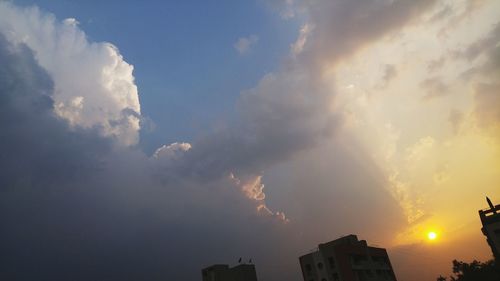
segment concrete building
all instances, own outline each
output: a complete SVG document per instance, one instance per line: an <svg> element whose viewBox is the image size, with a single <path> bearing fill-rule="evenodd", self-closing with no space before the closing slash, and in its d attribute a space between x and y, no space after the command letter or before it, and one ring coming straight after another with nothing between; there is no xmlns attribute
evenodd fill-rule
<svg viewBox="0 0 500 281"><path fill-rule="evenodd" d="M219 264L217 265L213 265L209 267L202 269L202 280L205 281L257 281L257 277L255 267L253 264L240 264L231 268L227 265L223 264Z"/></svg>
<svg viewBox="0 0 500 281"><path fill-rule="evenodd" d="M393 270L386 250L382 248L368 246L365 240L359 241L356 235L350 235L325 243L319 244L318 250L302 256L299 259L304 281L383 281L397 281Z"/></svg>
<svg viewBox="0 0 500 281"><path fill-rule="evenodd" d="M500 260L500 205L494 206L490 199L486 197L490 209L479 210L479 215L483 226L481 230L486 237L488 243L492 250L494 256L496 260Z"/></svg>

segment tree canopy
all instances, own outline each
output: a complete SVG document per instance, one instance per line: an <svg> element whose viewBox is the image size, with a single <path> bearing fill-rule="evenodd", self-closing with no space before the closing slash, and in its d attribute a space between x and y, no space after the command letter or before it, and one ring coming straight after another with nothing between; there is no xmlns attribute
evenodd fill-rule
<svg viewBox="0 0 500 281"><path fill-rule="evenodd" d="M495 260L491 260L483 263L479 261L475 260L470 263L468 263L461 261L453 260L452 267L453 275L448 278L441 276L437 277L437 281L448 281L446 280L455 281L500 281L500 266Z"/></svg>

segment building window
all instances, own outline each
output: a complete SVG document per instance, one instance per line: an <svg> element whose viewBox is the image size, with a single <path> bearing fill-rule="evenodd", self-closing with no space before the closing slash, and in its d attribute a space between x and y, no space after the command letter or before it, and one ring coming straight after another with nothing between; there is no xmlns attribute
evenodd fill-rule
<svg viewBox="0 0 500 281"><path fill-rule="evenodd" d="M356 276L356 280L362 281L366 281L367 279L367 277L365 275L363 270L353 270L354 275Z"/></svg>
<svg viewBox="0 0 500 281"><path fill-rule="evenodd" d="M305 268L306 266L306 271L309 272L313 271L312 270L312 268L310 264L306 264Z"/></svg>
<svg viewBox="0 0 500 281"><path fill-rule="evenodd" d="M328 260L330 268L335 268L335 259L334 261L333 257L328 257Z"/></svg>
<svg viewBox="0 0 500 281"><path fill-rule="evenodd" d="M362 255L354 255L351 257L352 259L353 264L357 265L361 265L360 264L367 261L367 257Z"/></svg>
<svg viewBox="0 0 500 281"><path fill-rule="evenodd" d="M391 270L387 270L386 273L387 279L391 280L395 280L394 274Z"/></svg>
<svg viewBox="0 0 500 281"><path fill-rule="evenodd" d="M317 265L318 269L321 269L319 270L323 269L323 265L320 261Z"/></svg>
<svg viewBox="0 0 500 281"><path fill-rule="evenodd" d="M389 265L389 261L387 257L378 257L372 256L371 259L379 266L385 266Z"/></svg>

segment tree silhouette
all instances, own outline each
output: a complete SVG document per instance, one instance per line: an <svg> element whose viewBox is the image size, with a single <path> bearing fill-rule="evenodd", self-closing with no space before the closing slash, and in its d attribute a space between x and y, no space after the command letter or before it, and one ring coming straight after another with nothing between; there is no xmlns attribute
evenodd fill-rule
<svg viewBox="0 0 500 281"><path fill-rule="evenodd" d="M463 262L461 261L453 260L452 264L454 264L452 268L454 276L450 276L450 281L500 281L500 268L499 264L492 260L483 263L479 261L475 260L470 263ZM437 281L447 281L448 279L442 276L437 277Z"/></svg>

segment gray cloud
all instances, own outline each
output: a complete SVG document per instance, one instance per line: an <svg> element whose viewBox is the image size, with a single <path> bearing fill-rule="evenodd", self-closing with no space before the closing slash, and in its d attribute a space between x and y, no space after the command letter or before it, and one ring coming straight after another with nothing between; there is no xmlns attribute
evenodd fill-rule
<svg viewBox="0 0 500 281"><path fill-rule="evenodd" d="M448 119L452 127L453 133L456 134L460 131L460 127L464 119L464 113L456 109L454 109L450 111Z"/></svg>
<svg viewBox="0 0 500 281"><path fill-rule="evenodd" d="M384 182L368 155L351 143L334 143L333 147L325 147L342 122L330 108L335 95L319 74L325 65L333 64L380 37L414 19L435 1L325 1L302 3L315 27L303 53L286 62L278 72L266 75L257 86L243 93L237 105L239 115L227 128L215 131L192 142L191 149L176 149L174 155L166 159L150 158L133 148L116 147L110 140L99 135L99 128L71 128L53 113L51 77L40 67L27 47L10 45L3 38L0 42L0 58L7 63L1 68L0 87L2 133L0 166L10 175L3 179L0 201L0 216L3 230L0 235L0 278L12 280L75 280L104 279L108 280L169 279L198 280L200 267L213 263L230 262L243 254L253 257L265 280L299 280L297 257L306 249L320 242L351 231L371 235L376 227L381 237L403 224L397 205L383 189ZM260 203L248 199L229 177L230 173L242 180L262 175L280 163L294 161L302 152L308 156L297 165L315 168L301 170L298 177L289 177L290 187L277 182L273 184L276 201L287 207L286 200L295 200L297 208L290 210L296 219L287 224L280 223L279 216L257 215L256 206ZM355 224L348 213L355 205L366 213ZM287 196L278 193L288 187L293 191ZM120 111L124 118L134 112ZM376 223L381 216L388 219Z"/></svg>
<svg viewBox="0 0 500 281"><path fill-rule="evenodd" d="M341 121L329 107L334 100L335 96L327 82L322 80L320 73L325 66L336 62L341 57L348 56L372 41L398 28L417 17L436 1L425 1L370 1L323 1L294 3L298 8L307 12L314 28L307 49L298 56L290 59L280 71L266 75L256 87L243 93L238 105L240 117L229 129L217 132L194 143L193 148L186 156L186 163L181 164L187 172L200 174L213 173L220 175L231 169L253 173L258 173L274 163L285 160L299 151L313 147L321 143L325 138L333 134Z"/></svg>
<svg viewBox="0 0 500 281"><path fill-rule="evenodd" d="M460 12L455 10L450 6L446 4L429 19L429 21L442 21L446 23L437 34L440 37L446 37L448 33L454 29L458 26L465 20L469 18L478 10L483 6L486 1L484 0L467 0L462 3L464 6Z"/></svg>
<svg viewBox="0 0 500 281"><path fill-rule="evenodd" d="M394 65L387 64L384 68L384 73L382 78L385 86L386 85L393 79L396 78L396 77L398 73L396 68Z"/></svg>
<svg viewBox="0 0 500 281"><path fill-rule="evenodd" d="M193 280L199 279L199 268L214 262L229 262L241 255L252 256L256 262L269 262L277 256L269 255L266 249L272 247L290 255L289 250L280 245L286 226L268 217L255 215L255 203L250 201L230 182L220 178L200 184L186 177L182 183L166 184L154 174L155 161L132 149L115 146L112 140L101 137L98 130L71 128L53 113L53 84L50 77L36 62L31 51L24 45L12 45L0 36L0 58L2 65L0 72L0 149L0 166L2 173L0 184L0 220L2 224L0 235L0 280L84 280L95 279L118 280L162 280L171 278ZM230 249L221 253L220 248Z"/></svg>
<svg viewBox="0 0 500 281"><path fill-rule="evenodd" d="M310 50L309 57L318 64L323 65L325 61L332 65L340 59L344 58L391 31L397 30L402 26L418 18L423 13L429 9L437 1L433 0L414 1L410 0L388 1L341 0L336 1L323 0L321 1L306 1L302 4L307 8L310 20L315 24L314 43Z"/></svg>
<svg viewBox="0 0 500 281"><path fill-rule="evenodd" d="M446 64L446 60L445 56L443 56L439 58L431 61L428 64L427 68L429 72L433 72L438 70L440 69Z"/></svg>
<svg viewBox="0 0 500 281"><path fill-rule="evenodd" d="M481 83L475 86L475 92L475 97L474 95L475 106L474 110L475 114L478 119L480 125L486 127L492 126L496 126L500 125L500 83Z"/></svg>
<svg viewBox="0 0 500 281"><path fill-rule="evenodd" d="M459 56L468 60L472 61L476 59L481 55L485 53L489 53L493 51L497 48L499 37L500 39L500 23L497 23L488 36L477 41L470 45L463 51L459 52Z"/></svg>
<svg viewBox="0 0 500 281"><path fill-rule="evenodd" d="M444 5L434 14L433 14L429 20L431 22L442 21L440 20L447 19L453 15L454 11L453 7L449 5Z"/></svg>
<svg viewBox="0 0 500 281"><path fill-rule="evenodd" d="M426 101L440 97L448 94L448 87L443 81L441 77L435 76L436 77L432 77L425 80L420 83L420 87L428 93L421 98L425 101Z"/></svg>
<svg viewBox="0 0 500 281"><path fill-rule="evenodd" d="M38 185L55 184L62 178L70 178L78 174L83 175L88 172L99 168L100 155L105 154L109 149L109 141L95 136L93 131L71 130L65 122L56 117L53 111L53 101L51 97L53 89L53 84L48 74L36 63L30 50L24 44L16 47L7 44L5 38L1 35L0 42L2 67L0 71L0 87L1 97L0 124L1 169L3 175L0 180L2 186L22 187L26 184L31 185ZM51 159L49 166L45 164L47 159Z"/></svg>
<svg viewBox="0 0 500 281"><path fill-rule="evenodd" d="M59 22L54 15L43 12L36 7L22 8L16 6L9 1L0 1L0 30L9 42L26 44L36 54L35 58L38 64L44 68L53 80L55 90L52 96L54 103L54 112L61 118L67 120L72 127L92 128L99 129L103 136L112 137L123 145L137 145L141 120L138 94L133 75L133 66L124 61L118 50L114 45L104 42L89 42L85 33L78 27L78 23L73 17Z"/></svg>
<svg viewBox="0 0 500 281"><path fill-rule="evenodd" d="M472 62L479 61L480 63L466 71L461 76L466 79L476 83L474 87L474 100L475 104L474 113L481 127L496 127L500 122L500 95L499 91L500 87L500 31L500 23L497 23L492 29L487 36L476 41L462 50L455 53L456 58Z"/></svg>

